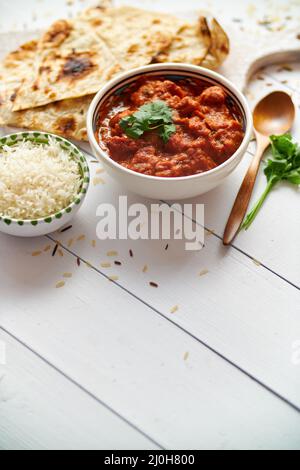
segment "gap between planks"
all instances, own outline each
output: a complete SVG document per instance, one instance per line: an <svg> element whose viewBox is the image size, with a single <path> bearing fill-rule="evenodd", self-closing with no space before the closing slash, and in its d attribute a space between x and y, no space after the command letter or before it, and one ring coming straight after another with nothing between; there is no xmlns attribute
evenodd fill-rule
<svg viewBox="0 0 300 470"><path fill-rule="evenodd" d="M264 263L260 262L261 267L265 269L270 273L274 275L298 290L300 290L300 286L296 285L291 281L275 271ZM182 214L186 218L190 220L197 225L203 228L207 231L211 233L211 235L218 239L218 240L222 241L222 236L218 234L212 229L208 227L202 225L198 222L196 220L192 219L186 215L183 211L176 211ZM254 258L251 254L243 250L237 246L233 242L229 246L245 256L252 261ZM77 146L93 160L95 161L95 158L93 154L77 144ZM166 204L170 207L171 204L167 201L161 200L160 202ZM253 158L254 155L255 154L247 150L246 154L250 154ZM261 161L261 166L263 163ZM51 238L52 242L54 240ZM76 255L73 253L74 257Z"/></svg>
<svg viewBox="0 0 300 470"><path fill-rule="evenodd" d="M225 356L225 355L202 340L182 326L178 324L173 320L153 306L122 285L117 281L111 280L109 276L80 256L76 254L62 244L61 243L61 248L71 255L79 259L82 263L87 265L101 276L113 283L133 298L151 310L165 320L186 334L198 343L226 362L248 378L256 383L274 396L299 413L300 413L300 408L294 403L280 394L256 377ZM57 241L48 235L46 237L55 244Z"/></svg>
<svg viewBox="0 0 300 470"><path fill-rule="evenodd" d="M300 286L298 286L280 274L273 270L263 263L259 262L260 266L267 270L269 272L282 280L298 290L300 290ZM194 219L189 217L183 212L176 209L175 208L176 211L193 222L193 223L207 231L211 233L212 236L214 236L221 241L223 241L223 236L219 235L212 230L206 227L201 225L199 222ZM252 256L235 245L234 246L233 242L229 246L253 261L254 257ZM166 201L160 201L162 202L170 207L170 204Z"/></svg>
<svg viewBox="0 0 300 470"><path fill-rule="evenodd" d="M153 438L133 423L123 416L117 411L99 398L74 379L52 363L31 347L4 327L0 325L0 330L2 331L29 351L37 358L50 367L57 373L63 377L77 388L87 395L99 404L104 407L113 414L136 431L147 439L153 444L162 450L167 450Z"/></svg>

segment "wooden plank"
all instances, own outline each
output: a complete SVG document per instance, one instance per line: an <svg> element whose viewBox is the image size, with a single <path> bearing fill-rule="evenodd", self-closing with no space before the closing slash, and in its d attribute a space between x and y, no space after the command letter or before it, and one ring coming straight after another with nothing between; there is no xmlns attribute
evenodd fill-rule
<svg viewBox="0 0 300 470"><path fill-rule="evenodd" d="M0 240L1 259L5 270L1 270L0 281L3 291L0 320L4 327L65 373L166 448L299 448L300 424L299 414L293 409L177 327L155 313L151 309L87 266L78 266L73 256L66 254L51 259L51 251L32 259L32 251L46 248L44 239L18 240L2 236ZM192 310L173 294L149 288L149 294L143 298L158 304L158 298L164 297L168 312L177 300L181 309L175 314L170 314L170 319L183 323L194 318L194 324L205 338L212 332L210 340L226 346L229 330L233 349L239 344L240 363L245 362L245 355L252 364L262 363L261 368L263 373L270 367L268 375L279 379L281 389L284 381L288 397L300 392L296 380L292 380L289 364L291 351L287 333L281 333L282 324L276 325L276 311L273 322L276 326L277 339L272 340L275 330L263 314L256 331L247 318L247 311L243 311L244 325L240 325L238 300L234 299L233 309L236 323L233 328L225 308L221 312L221 301L216 308L210 292L201 299L211 277L201 280L196 277L192 284L194 299L198 299L198 306ZM142 259L136 249L131 264L137 285L141 284L139 271ZM73 273L62 289L54 289L65 271ZM251 275L251 268L242 273L238 271L244 283L249 276L252 283L258 280ZM283 354L285 345L287 357L284 362L287 372L278 361L279 353ZM162 260L161 275L173 282L166 272ZM182 283L182 290L177 294L182 296L187 285ZM232 272L239 267L239 259L232 267ZM226 269L224 265L220 268L226 280ZM149 276L155 275L153 263ZM293 316L285 315L287 324ZM173 276L178 268L173 263ZM269 331L262 338L262 330ZM236 287L241 295L241 284ZM294 365L294 376L299 375ZM207 265L200 263L199 270ZM280 352L275 354L275 345ZM274 361L273 367L270 361L271 356Z"/></svg>
<svg viewBox="0 0 300 470"><path fill-rule="evenodd" d="M0 330L0 342L6 346L6 365L0 364L0 449L11 450L52 450L68 449L72 450L97 449L130 449L134 448L145 449L158 449L156 445L101 404L81 390L26 348L4 332Z"/></svg>
<svg viewBox="0 0 300 470"><path fill-rule="evenodd" d="M169 242L169 250L165 251L166 242L141 240L137 241L98 241L95 248L91 242L96 239L96 228L97 224L96 209L100 201L117 205L122 189L105 174L101 175L106 184L92 185L83 208L70 231L52 236L67 246L73 240L71 251L77 256L81 257L106 274L119 276L119 283L135 295L168 316L173 305L180 304L180 310L173 320L193 334L207 342L213 347L299 405L300 377L286 358L289 354L292 342L300 336L299 292L282 280L236 250L228 250L222 247L221 241L213 236L208 236L205 249L197 253L186 252L181 241ZM116 258L124 264L119 267L112 265L110 269L100 267L102 263L113 263ZM97 176L98 164L91 164L92 174L92 182ZM146 202L134 195L129 195L129 202ZM151 280L159 284L159 290L148 287ZM199 277L201 270L209 270L209 276ZM114 250L118 255L112 259L106 254ZM84 233L85 241L75 241ZM144 275L143 270L144 265L148 265L148 272ZM130 248L134 253L134 258L130 258L129 253ZM232 332L236 332L233 338Z"/></svg>
<svg viewBox="0 0 300 470"><path fill-rule="evenodd" d="M100 263L107 260L106 251L117 250L123 265L104 272L120 276L120 284L141 300L134 299L83 265L78 267L73 257L65 254L54 259L45 253L41 258L31 258L31 252L48 244L45 240L19 241L0 236L0 250L5 268L0 272L0 281L5 295L0 319L5 326L111 405L169 447L230 448L299 448L299 419L293 410L200 344L195 339L203 341L235 363L299 406L299 368L292 363L293 345L300 337L298 292L277 277L235 250L225 251L218 240L209 236L206 250L197 254L184 252L180 243L172 244L166 253L161 242L121 243L98 243L96 248L92 247L96 225L95 210L99 201L112 202L123 190L105 175L106 186L94 185L85 206L74 223L74 230L61 237L66 245L72 236L85 233L87 240L73 243L72 250L100 268ZM299 258L293 253L299 239L299 225L289 215L298 211L298 196L288 188L279 189L265 207L265 217L258 218L255 229L239 238L237 247L294 283L299 285ZM246 167L248 157L223 187L198 200L206 202L206 224L221 235L234 195ZM234 2L234 8L223 9L217 1L209 2L211 11L225 22L241 15L243 20L242 29L251 17L254 24L265 9L245 14L246 2ZM66 270L74 274L63 289L56 291L55 284ZM39 19L34 25L48 24L50 20L42 7L39 11ZM194 339L159 317L160 313L186 330ZM161 3L139 1L139 6L159 7ZM160 289L149 288L149 280L158 281ZM34 0L30 0L28 8L22 10L27 17ZM8 27L10 15L4 14L5 27ZM172 1L172 11L183 6ZM129 258L128 249L134 249L134 258ZM176 304L180 308L174 314L170 312ZM141 272L146 263L149 269L147 273ZM54 11L64 17L61 7ZM131 201L144 201L132 195ZM149 303L153 311L140 302ZM17 19L21 26L23 13ZM5 5L12 12L11 6L7 1ZM168 2L164 2L164 8L169 9ZM205 276L197 275L209 271Z"/></svg>

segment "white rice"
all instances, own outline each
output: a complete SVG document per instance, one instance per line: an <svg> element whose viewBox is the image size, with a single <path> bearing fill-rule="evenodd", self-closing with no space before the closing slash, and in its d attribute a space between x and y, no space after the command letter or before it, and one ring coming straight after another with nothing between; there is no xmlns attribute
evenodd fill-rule
<svg viewBox="0 0 300 470"><path fill-rule="evenodd" d="M58 142L50 137L48 146L26 141L20 142L13 147L5 146L0 151L0 216L23 220L43 218L57 213L71 204L78 193L82 183L82 179L77 162L71 159L68 151L63 150Z"/></svg>

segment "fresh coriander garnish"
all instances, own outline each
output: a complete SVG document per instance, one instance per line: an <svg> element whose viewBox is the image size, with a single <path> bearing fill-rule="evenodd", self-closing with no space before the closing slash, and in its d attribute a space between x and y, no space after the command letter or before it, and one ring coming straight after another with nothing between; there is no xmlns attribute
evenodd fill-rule
<svg viewBox="0 0 300 470"><path fill-rule="evenodd" d="M273 158L268 160L264 172L267 178L267 185L265 190L261 197L252 210L247 216L241 228L247 230L254 220L268 195L278 182L285 180L295 185L300 185L300 148L297 143L293 143L292 138L290 134L285 134L280 136L272 136L270 137L272 149L272 154Z"/></svg>
<svg viewBox="0 0 300 470"><path fill-rule="evenodd" d="M128 137L135 139L137 139L143 136L145 132L157 130L164 143L167 143L172 134L176 132L176 127L173 122L172 110L164 101L158 100L142 106L133 114L120 120L120 125Z"/></svg>

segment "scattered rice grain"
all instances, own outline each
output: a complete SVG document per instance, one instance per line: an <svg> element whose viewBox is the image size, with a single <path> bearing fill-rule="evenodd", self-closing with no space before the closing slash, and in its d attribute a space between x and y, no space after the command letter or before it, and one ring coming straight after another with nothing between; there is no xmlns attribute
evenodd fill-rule
<svg viewBox="0 0 300 470"><path fill-rule="evenodd" d="M252 260L255 265L257 266L261 266L261 262L253 258Z"/></svg>
<svg viewBox="0 0 300 470"><path fill-rule="evenodd" d="M107 252L107 254L108 257L113 257L118 256L118 252L114 251L111 251Z"/></svg>
<svg viewBox="0 0 300 470"><path fill-rule="evenodd" d="M172 314L176 313L179 309L179 307L180 306L176 305L175 306L171 308L170 313Z"/></svg>
<svg viewBox="0 0 300 470"><path fill-rule="evenodd" d="M77 239L77 241L84 241L86 237L85 235L80 235Z"/></svg>
<svg viewBox="0 0 300 470"><path fill-rule="evenodd" d="M105 181L101 178L94 178L93 183L94 186L96 186L100 184L105 184Z"/></svg>
<svg viewBox="0 0 300 470"><path fill-rule="evenodd" d="M111 268L111 263L106 262L102 262L104 263L101 263L101 267L104 268Z"/></svg>
<svg viewBox="0 0 300 470"><path fill-rule="evenodd" d="M74 240L72 237L70 240L69 238L68 245L67 243L68 248L72 248L71 247L73 244Z"/></svg>
<svg viewBox="0 0 300 470"><path fill-rule="evenodd" d="M184 355L184 361L187 361L189 357L189 352L186 352Z"/></svg>
<svg viewBox="0 0 300 470"><path fill-rule="evenodd" d="M119 279L119 277L117 276L110 276L109 279L111 281L118 281Z"/></svg>
<svg viewBox="0 0 300 470"><path fill-rule="evenodd" d="M51 245L47 245L44 249L44 252L48 252L51 248Z"/></svg>
<svg viewBox="0 0 300 470"><path fill-rule="evenodd" d="M205 231L205 235L209 237L210 236L214 235L215 233L215 231L214 230L206 229Z"/></svg>
<svg viewBox="0 0 300 470"><path fill-rule="evenodd" d="M42 253L42 251L36 251L32 253L32 257L36 257L41 255Z"/></svg>
<svg viewBox="0 0 300 470"><path fill-rule="evenodd" d="M73 275L71 274L73 273L69 273L67 272L63 274L63 277L66 278L72 278Z"/></svg>
<svg viewBox="0 0 300 470"><path fill-rule="evenodd" d="M148 271L148 267L146 264L143 268L143 273L147 273Z"/></svg>
<svg viewBox="0 0 300 470"><path fill-rule="evenodd" d="M56 288L59 289L65 286L65 282L63 281L61 281L56 284Z"/></svg>
<svg viewBox="0 0 300 470"><path fill-rule="evenodd" d="M209 270L207 269L205 269L203 270L199 273L200 278L201 277L207 275L209 272Z"/></svg>

